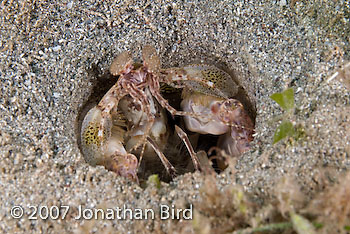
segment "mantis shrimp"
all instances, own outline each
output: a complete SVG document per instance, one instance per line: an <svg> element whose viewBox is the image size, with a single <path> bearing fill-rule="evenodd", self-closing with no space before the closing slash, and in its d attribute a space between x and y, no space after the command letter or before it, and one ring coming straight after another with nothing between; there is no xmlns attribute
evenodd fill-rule
<svg viewBox="0 0 350 234"><path fill-rule="evenodd" d="M173 177L177 174L174 167L165 156L163 152L169 138L170 132L166 111L172 116L182 116L188 130L202 134L220 135L217 145L231 155L237 155L249 149L249 143L252 139L253 129L253 123L239 101L231 98L237 93L237 86L228 74L214 66L204 65L196 65L179 68L172 68L162 69L159 58L154 47L145 45L142 52L143 65L136 65L128 52L123 52L115 58L110 67L110 73L114 76L119 76L118 80L104 96L99 103L88 112L83 121L81 134L82 152L87 162L92 165L102 165L121 176L138 181L137 172L144 154L148 158L159 157L166 170ZM173 88L182 90L181 101L182 110L177 110L163 97L161 87L164 84ZM191 157L195 169L200 170L200 163L185 130L176 125L174 129L179 138L183 141Z"/></svg>

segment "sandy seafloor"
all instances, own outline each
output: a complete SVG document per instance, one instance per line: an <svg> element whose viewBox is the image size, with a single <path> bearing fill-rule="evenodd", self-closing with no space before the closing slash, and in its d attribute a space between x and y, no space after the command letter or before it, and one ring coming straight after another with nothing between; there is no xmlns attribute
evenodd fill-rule
<svg viewBox="0 0 350 234"><path fill-rule="evenodd" d="M317 1L313 4L302 1L166 1L146 1L35 1L1 1L0 6L0 153L1 157L0 170L0 233L39 233L104 232L116 230L122 233L146 232L150 231L167 232L176 231L191 232L191 221L163 220L74 220L79 205L89 208L98 207L106 208L121 207L125 204L129 207L158 209L160 204L173 204L180 208L206 201L201 200L202 175L198 173L182 175L158 190L152 187L144 189L100 167L92 167L86 163L78 148L76 130L78 116L100 74L106 73L113 57L124 50L130 50L135 58L140 58L140 52L144 43L154 45L160 55L163 67L181 66L196 61L221 63L236 73L239 80L248 93L257 110L255 138L252 149L237 160L236 164L217 176L217 187L221 190L233 183L241 184L245 191L261 205L273 196L274 186L279 180L287 177L295 181L310 200L319 190L326 171L326 179L332 183L339 181L350 167L350 102L349 90L338 78L328 80L350 57L349 1ZM305 136L297 141L282 141L272 146L272 138L282 111L269 97L273 93L282 91L288 87L294 87L297 109L292 121L305 129ZM71 206L68 215L62 220L29 220L30 206ZM11 218L10 208L20 204L26 211L21 219Z"/></svg>

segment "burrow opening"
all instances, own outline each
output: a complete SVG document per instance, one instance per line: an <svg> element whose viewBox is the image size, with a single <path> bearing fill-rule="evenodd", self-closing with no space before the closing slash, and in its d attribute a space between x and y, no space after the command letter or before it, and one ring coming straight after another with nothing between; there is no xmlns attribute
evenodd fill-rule
<svg viewBox="0 0 350 234"><path fill-rule="evenodd" d="M219 141L219 136L208 134L201 134L189 131L184 124L183 117L179 116L173 117L167 110L166 112L170 136L163 152L172 165L175 167L177 175L181 175L186 173L195 171L191 158L185 145L175 133L175 125L180 126L187 134L195 151L198 152L203 151L207 153L204 159L200 158L200 162L207 165L204 165L217 173L221 173L227 166L224 158L216 156L220 155L215 147ZM82 123L86 114L93 106L97 105L110 88L117 82L119 76L113 76L108 72L102 73L98 66L94 65L88 72L93 81L93 88L90 94L79 111L76 123L76 130L77 142L81 152L83 154L81 142L81 131ZM143 158L137 174L140 183L146 182L150 175L157 174L162 182L170 182L174 177L168 174L160 159L158 158L150 160L144 157ZM244 106L255 127L256 109L249 97L247 93L241 85L234 72L222 64L215 64L215 66L229 74L233 80L239 87L237 94L231 97L240 101ZM169 104L177 110L181 110L180 104L181 100L181 88L175 92L167 93L162 91L162 96L168 100ZM208 168L203 168L207 170Z"/></svg>

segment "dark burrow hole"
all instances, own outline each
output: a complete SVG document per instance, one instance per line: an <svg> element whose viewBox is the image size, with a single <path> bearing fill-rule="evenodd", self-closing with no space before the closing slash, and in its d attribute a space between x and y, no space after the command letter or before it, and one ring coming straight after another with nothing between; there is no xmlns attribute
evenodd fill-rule
<svg viewBox="0 0 350 234"><path fill-rule="evenodd" d="M196 152L205 151L206 153L211 152L204 158L200 158L201 163L203 163L203 170L210 170L217 173L222 172L227 166L223 157L219 157L219 152L215 147L218 142L219 136L208 134L201 134L189 131L184 124L183 117L179 116L172 117L170 113L166 110L168 124L170 135L168 142L163 153L175 168L178 175L184 174L188 172L195 172L191 158L185 145L180 139L175 132L175 125L180 126L187 134ZM76 133L78 145L83 155L81 147L81 139L80 135L83 120L88 111L99 102L111 87L115 84L119 77L112 76L110 73L102 73L96 64L89 70L89 74L94 82L92 91L90 95L79 112L76 125ZM143 156L141 165L138 170L138 178L141 183L145 182L150 175L157 174L162 181L169 182L173 179L167 172L159 158L152 158L152 161ZM238 85L239 89L237 94L231 98L239 100L243 105L247 113L255 126L256 111L255 107L249 99L248 95L239 82L234 72L221 65L215 65L230 75L234 82ZM181 90L177 89L170 93L162 92L162 96L167 99L170 105L180 111L181 94Z"/></svg>

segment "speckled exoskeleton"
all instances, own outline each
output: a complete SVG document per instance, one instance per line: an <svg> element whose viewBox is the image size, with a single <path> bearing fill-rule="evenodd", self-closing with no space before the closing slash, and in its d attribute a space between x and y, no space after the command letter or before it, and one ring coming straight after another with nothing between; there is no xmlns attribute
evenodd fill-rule
<svg viewBox="0 0 350 234"><path fill-rule="evenodd" d="M97 136L102 118L102 113L99 107L95 106L88 111L83 121L81 131L81 144L82 152L86 161L91 165L103 165L107 169L116 172L117 174L135 181L137 181L137 173L138 161L135 155L127 152L124 146L126 130L126 127L123 114L119 112L114 113L114 124L110 123L110 125L105 128L105 136L109 137L102 139Z"/></svg>
<svg viewBox="0 0 350 234"><path fill-rule="evenodd" d="M249 149L251 140L253 140L254 126L253 122L244 108L241 102L233 98L238 92L238 85L234 82L229 74L214 66L202 64L197 64L184 67L182 69L192 76L202 80L206 80L212 82L215 89L210 87L206 87L201 84L189 81L183 90L181 106L183 111L195 113L198 117L184 116L186 126L190 131L205 134L220 135L218 142L217 147L225 152L228 156L237 156L245 152Z"/></svg>

